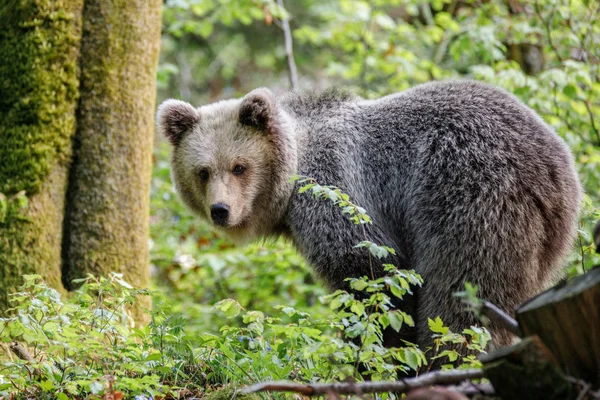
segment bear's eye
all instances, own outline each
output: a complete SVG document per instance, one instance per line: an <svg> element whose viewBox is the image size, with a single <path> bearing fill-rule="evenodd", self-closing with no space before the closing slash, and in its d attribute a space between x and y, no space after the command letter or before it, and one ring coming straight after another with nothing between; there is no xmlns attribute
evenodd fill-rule
<svg viewBox="0 0 600 400"><path fill-rule="evenodd" d="M209 176L209 174L207 170L203 169L199 171L199 175L200 179L204 181L208 180Z"/></svg>
<svg viewBox="0 0 600 400"><path fill-rule="evenodd" d="M241 175L246 169L246 168L240 165L236 165L233 170L233 174L236 175Z"/></svg>

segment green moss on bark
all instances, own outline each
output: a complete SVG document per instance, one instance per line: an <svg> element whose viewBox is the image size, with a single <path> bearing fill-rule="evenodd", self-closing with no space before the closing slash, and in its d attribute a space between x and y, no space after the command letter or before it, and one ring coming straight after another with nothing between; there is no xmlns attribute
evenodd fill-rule
<svg viewBox="0 0 600 400"><path fill-rule="evenodd" d="M63 272L65 285L70 288L72 279L84 276L88 273L105 276L112 271L120 271L130 283L138 287L147 287L149 277L148 237L149 195L155 97L155 77L160 38L160 18L161 0L86 0L83 15L83 31L81 53L81 67L80 104L78 112L78 125L67 202L67 216L63 258L65 262Z"/></svg>
<svg viewBox="0 0 600 400"><path fill-rule="evenodd" d="M78 92L77 65L77 53L79 46L79 15L83 0L9 0L0 6L0 129L0 192L11 194L23 190L30 194L36 194L56 163L68 161L75 119L74 110Z"/></svg>
<svg viewBox="0 0 600 400"><path fill-rule="evenodd" d="M39 273L54 287L61 288L60 274L61 270L60 247L68 165L71 152L71 139L75 131L75 112L78 94L78 55L80 44L80 19L83 0L4 0L0 6L0 190L9 196L25 189L29 198L29 207L18 217L12 216L0 224L0 311L6 307L8 293L20 284L22 273Z"/></svg>

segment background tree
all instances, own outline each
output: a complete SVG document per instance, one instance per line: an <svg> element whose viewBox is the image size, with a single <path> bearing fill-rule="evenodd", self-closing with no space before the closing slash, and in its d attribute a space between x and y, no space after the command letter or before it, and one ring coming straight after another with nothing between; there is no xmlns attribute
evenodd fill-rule
<svg viewBox="0 0 600 400"><path fill-rule="evenodd" d="M23 273L38 273L54 287L71 289L70 280L90 273L106 275L110 271L123 272L128 280L143 288L148 282L147 232L148 228L148 197L151 160L155 73L160 33L160 1L52 0L10 1L0 5L0 192L4 193L0 208L0 309L5 308L7 295L21 283Z"/></svg>
<svg viewBox="0 0 600 400"><path fill-rule="evenodd" d="M5 308L8 293L20 284L23 274L41 273L53 287L61 287L61 253L62 229L69 162L71 155L71 139L75 132L75 114L78 96L78 58L81 34L81 13L83 5L82 0L25 2L16 0L3 3L0 7L0 122L0 191L9 198L3 198L0 228L0 308Z"/></svg>

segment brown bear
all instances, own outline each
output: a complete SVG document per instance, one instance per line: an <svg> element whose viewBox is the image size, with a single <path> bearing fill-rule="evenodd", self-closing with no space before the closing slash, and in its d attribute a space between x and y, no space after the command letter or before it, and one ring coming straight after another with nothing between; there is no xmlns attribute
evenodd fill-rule
<svg viewBox="0 0 600 400"><path fill-rule="evenodd" d="M425 281L408 304L417 325L412 339L424 347L432 342L426 318L438 316L455 332L477 323L453 294L463 289L466 280L479 286L479 294L508 312L552 283L559 276L574 236L582 192L569 148L533 111L509 93L486 84L469 81L450 81L424 84L396 94L370 101L333 89L317 95L293 92L278 96L263 88L254 90L241 99L223 101L198 108L177 100L168 100L158 108L157 126L173 145L172 174L178 192L190 209L237 242L244 243L264 237L283 236L289 238L306 260L332 289L347 288L346 277L370 276L371 266L378 277L385 273L379 261L370 259L368 250L354 246L365 239L395 248L397 253L384 260L401 268L415 269ZM300 193L289 179L292 174L312 177L320 183L337 186L367 211L374 223L356 227L333 204ZM501 346L513 340L509 333L492 326L493 342Z"/></svg>

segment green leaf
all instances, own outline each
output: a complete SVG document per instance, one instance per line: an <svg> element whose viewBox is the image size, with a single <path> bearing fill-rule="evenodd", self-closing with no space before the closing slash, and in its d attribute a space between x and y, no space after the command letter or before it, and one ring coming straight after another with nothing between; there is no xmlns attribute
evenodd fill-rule
<svg viewBox="0 0 600 400"><path fill-rule="evenodd" d="M418 349L408 347L404 349L405 362L412 370L417 370L421 364L421 359L417 353Z"/></svg>
<svg viewBox="0 0 600 400"><path fill-rule="evenodd" d="M455 350L444 350L438 355L434 357L431 358L435 359L447 357L449 362L453 362L457 360L459 356L459 353Z"/></svg>
<svg viewBox="0 0 600 400"><path fill-rule="evenodd" d="M155 361L162 360L162 356L163 357L161 353L154 353L147 356L144 361Z"/></svg>
<svg viewBox="0 0 600 400"><path fill-rule="evenodd" d="M361 279L354 279L356 280L352 280L350 284L351 288L358 291L363 291L368 285L368 284L365 280Z"/></svg>
<svg viewBox="0 0 600 400"><path fill-rule="evenodd" d="M563 89L563 93L568 97L572 99L575 99L577 95L577 89L574 85L570 84L567 84Z"/></svg>
<svg viewBox="0 0 600 400"><path fill-rule="evenodd" d="M308 184L300 188L298 192L301 194L311 189L317 185L313 183L310 184Z"/></svg>
<svg viewBox="0 0 600 400"><path fill-rule="evenodd" d="M213 307L220 310L222 312L229 318L237 317L243 309L241 305L237 301L233 299L225 299L216 303Z"/></svg>
<svg viewBox="0 0 600 400"><path fill-rule="evenodd" d="M22 210L26 209L28 206L28 199L25 191L19 191L14 197L15 200L19 209Z"/></svg>
<svg viewBox="0 0 600 400"><path fill-rule="evenodd" d="M356 315L361 316L363 315L365 311L365 307L364 304L358 301L354 301L351 306L351 311L356 314Z"/></svg>
<svg viewBox="0 0 600 400"><path fill-rule="evenodd" d="M404 323L411 327L414 327L415 325L414 321L411 315L404 312L401 312L403 316L403 319Z"/></svg>
<svg viewBox="0 0 600 400"><path fill-rule="evenodd" d="M362 334L365 330L365 325L361 322L360 321L356 323L345 329L346 336L350 338L354 338L357 337Z"/></svg>
<svg viewBox="0 0 600 400"><path fill-rule="evenodd" d="M0 193L0 223L4 222L6 218L8 209L8 202L6 196L2 193Z"/></svg>
<svg viewBox="0 0 600 400"><path fill-rule="evenodd" d="M444 326L443 322L439 316L434 319L428 318L428 322L429 328L432 332L437 333L444 335L448 333L449 332L449 328Z"/></svg>
<svg viewBox="0 0 600 400"><path fill-rule="evenodd" d="M40 388L44 391L49 391L53 389L54 387L53 382L49 380L44 380L39 383Z"/></svg>
<svg viewBox="0 0 600 400"><path fill-rule="evenodd" d="M388 317L390 326L398 333L401 329L403 322L403 316L396 310L387 313Z"/></svg>
<svg viewBox="0 0 600 400"><path fill-rule="evenodd" d="M214 27L213 23L208 18L204 18L198 25L198 34L204 38L207 38L212 34Z"/></svg>

